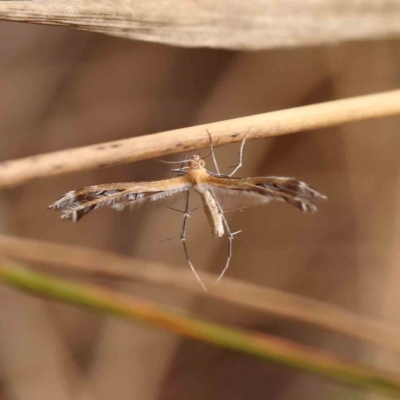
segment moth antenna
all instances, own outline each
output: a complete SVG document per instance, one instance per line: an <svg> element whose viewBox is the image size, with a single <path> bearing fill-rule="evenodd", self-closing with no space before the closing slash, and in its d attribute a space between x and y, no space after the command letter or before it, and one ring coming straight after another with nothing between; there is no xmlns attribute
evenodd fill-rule
<svg viewBox="0 0 400 400"><path fill-rule="evenodd" d="M156 159L157 162L159 162L167 164L176 164L189 162L192 160L188 159L176 161L171 161L159 159Z"/></svg>
<svg viewBox="0 0 400 400"><path fill-rule="evenodd" d="M179 169L180 171L178 172L178 176L181 176L186 174L186 171L183 170L188 169L189 171L189 166L185 166L184 164L185 162L184 160L181 164L180 168ZM188 159L189 152L188 154L188 151L185 155L185 160Z"/></svg>
<svg viewBox="0 0 400 400"><path fill-rule="evenodd" d="M178 176L186 175L187 173L187 169L188 171L189 167L183 167L181 168L171 169L171 173L172 172L178 173Z"/></svg>

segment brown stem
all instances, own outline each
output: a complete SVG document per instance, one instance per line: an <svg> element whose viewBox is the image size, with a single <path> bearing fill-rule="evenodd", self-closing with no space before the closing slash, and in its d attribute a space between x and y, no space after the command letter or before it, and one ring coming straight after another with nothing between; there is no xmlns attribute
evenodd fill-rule
<svg viewBox="0 0 400 400"><path fill-rule="evenodd" d="M209 146L209 137L207 133L207 129L211 132L215 146L241 141L248 132L248 139L265 138L332 126L350 122L383 117L400 114L400 89L383 93L363 96L256 115L148 135L61 151L0 163L0 188L10 187L40 178L53 176L97 168L105 167L197 149Z"/></svg>
<svg viewBox="0 0 400 400"><path fill-rule="evenodd" d="M121 279L123 282L141 280L154 284L162 284L201 295L229 302L236 305L248 307L265 313L296 320L346 335L384 347L400 354L400 331L394 327L378 321L371 320L341 309L337 307L303 297L275 290L236 280L226 277L215 288L214 284L217 277L202 271L202 281L211 288L207 294L198 284L191 272L161 264L130 258L107 252L81 247L0 235L0 255L38 264L42 266L48 266L50 270L66 273L75 273L100 276L115 279Z"/></svg>

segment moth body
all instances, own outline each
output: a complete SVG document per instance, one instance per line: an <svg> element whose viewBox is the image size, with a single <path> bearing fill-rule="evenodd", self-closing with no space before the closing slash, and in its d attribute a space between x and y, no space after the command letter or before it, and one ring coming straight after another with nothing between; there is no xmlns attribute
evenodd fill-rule
<svg viewBox="0 0 400 400"><path fill-rule="evenodd" d="M214 236L219 237L224 236L224 219L219 201L229 198L238 203L252 205L260 205L268 203L272 200L285 202L294 206L304 212L312 212L316 210L315 201L327 198L305 183L292 178L274 177L234 178L224 175L210 175L205 168L205 161L195 154L188 162L187 168L181 170L185 175L174 178L150 182L133 182L97 185L68 192L48 208L61 210L61 217L76 222L89 212L101 206L108 206L120 211L128 205L135 205L150 201L157 201L183 191L192 189L201 196L205 213Z"/></svg>
<svg viewBox="0 0 400 400"><path fill-rule="evenodd" d="M216 199L208 182L210 177L205 168L205 161L197 155L189 162L189 169L186 176L191 185L193 190L201 196L205 213L212 231L213 237L222 237L224 234L224 229L222 215Z"/></svg>
<svg viewBox="0 0 400 400"><path fill-rule="evenodd" d="M218 278L217 282L222 278L229 265L232 254L232 243L234 235L240 232L231 232L222 207L228 202L235 206L252 206L266 204L273 200L285 202L304 212L312 212L316 210L316 201L327 198L305 183L293 178L277 177L234 178L232 177L241 166L243 149L247 134L243 140L240 150L239 163L229 175L220 174L213 150L211 134L207 131L210 137L211 147L216 173L208 172L205 168L205 161L198 155L194 155L191 159L182 161L182 167L173 171L178 172L180 176L170 179L148 182L132 182L105 184L86 187L68 192L52 204L48 208L59 210L63 219L67 219L77 222L87 214L98 207L107 206L117 210L122 210L126 207L164 199L181 192L186 192L186 206L183 215L183 221L182 233L180 237L189 265L203 289L207 291L190 260L186 244L186 234L187 220L189 216L189 190L193 190L201 197L205 213L214 237L222 237L226 232L229 241L228 254L225 266Z"/></svg>

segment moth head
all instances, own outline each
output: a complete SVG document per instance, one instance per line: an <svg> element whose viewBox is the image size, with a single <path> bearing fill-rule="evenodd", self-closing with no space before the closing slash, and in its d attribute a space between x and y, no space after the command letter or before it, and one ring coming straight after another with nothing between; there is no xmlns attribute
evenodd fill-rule
<svg viewBox="0 0 400 400"><path fill-rule="evenodd" d="M202 169L204 168L206 164L204 160L198 155L194 155L191 161L189 161L189 168L192 169Z"/></svg>

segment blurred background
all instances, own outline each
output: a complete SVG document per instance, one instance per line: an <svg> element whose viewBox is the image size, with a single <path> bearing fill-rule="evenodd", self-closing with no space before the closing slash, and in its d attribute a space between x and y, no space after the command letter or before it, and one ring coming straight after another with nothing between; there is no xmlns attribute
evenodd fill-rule
<svg viewBox="0 0 400 400"><path fill-rule="evenodd" d="M238 117L393 89L399 85L400 40L388 39L306 48L288 48L253 52L182 48L122 39L62 28L0 22L0 161ZM354 123L329 129L249 142L245 147L244 166L237 176L292 176L305 181L329 197L316 214L306 215L282 202L227 215L232 231L243 229L242 238L250 244L235 240L234 255L227 276L320 300L399 327L400 237L399 190L400 117ZM139 399L144 400L189 399L243 399L378 398L303 373L269 364L160 331L26 295L0 285L0 399ZM182 215L162 207L151 206L119 213L104 208L94 212L77 225L60 220L58 214L47 210L47 206L68 190L101 183L160 179L173 176L166 165L150 160L128 165L40 180L0 192L0 225L2 233L69 244L76 244L188 268L179 240L159 242L181 233ZM325 349L360 362L398 371L399 359L385 351L311 327L252 312L163 287L139 283L112 287L191 312L204 319L261 330ZM225 262L227 239L214 239L201 209L189 221L188 243L192 260L198 271L220 272ZM237 162L238 144L216 149L223 171ZM183 206L184 196L174 206Z"/></svg>

